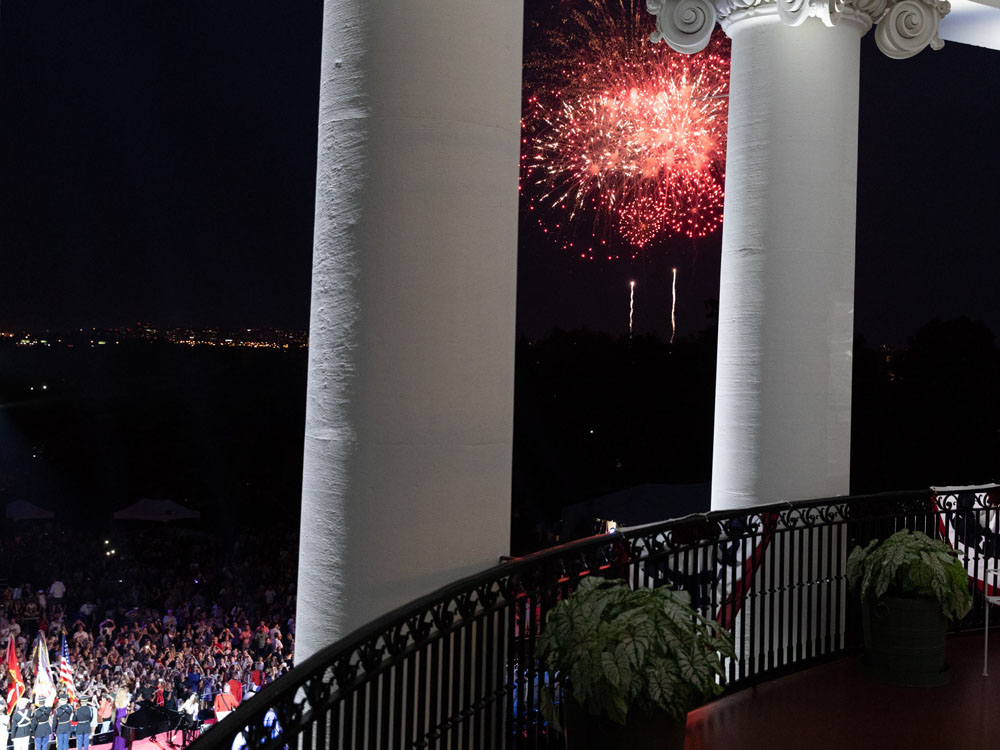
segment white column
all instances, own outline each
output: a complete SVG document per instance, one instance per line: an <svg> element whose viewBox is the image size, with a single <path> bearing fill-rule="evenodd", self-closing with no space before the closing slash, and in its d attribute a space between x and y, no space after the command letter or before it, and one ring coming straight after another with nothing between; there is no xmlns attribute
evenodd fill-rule
<svg viewBox="0 0 1000 750"><path fill-rule="evenodd" d="M752 506L777 501L848 494L849 482L860 34L867 29L846 22L830 29L814 18L797 27L785 26L773 15L731 24L732 51L726 191L723 232L712 488L712 509Z"/></svg>
<svg viewBox="0 0 1000 750"><path fill-rule="evenodd" d="M887 56L902 59L941 45L937 30L950 5L942 0L647 0L647 6L658 18L653 40L663 40L681 52L698 52L707 44L717 18L732 40L727 163L723 231L712 492L712 509L747 508L772 502L848 494L849 488L860 37L876 24L876 43Z"/></svg>
<svg viewBox="0 0 1000 750"><path fill-rule="evenodd" d="M518 0L415 0L399 3L364 0L328 0L325 7L310 342L297 611L297 662L381 614L457 578L495 564L509 547L522 7Z"/></svg>

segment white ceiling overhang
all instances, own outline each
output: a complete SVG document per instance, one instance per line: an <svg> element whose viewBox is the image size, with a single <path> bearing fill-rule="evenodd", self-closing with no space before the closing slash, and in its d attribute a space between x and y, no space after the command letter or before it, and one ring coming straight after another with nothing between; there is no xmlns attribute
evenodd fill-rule
<svg viewBox="0 0 1000 750"><path fill-rule="evenodd" d="M940 23L939 34L940 38L948 42L958 42L992 49L1000 50L1000 0L950 0L951 10Z"/></svg>

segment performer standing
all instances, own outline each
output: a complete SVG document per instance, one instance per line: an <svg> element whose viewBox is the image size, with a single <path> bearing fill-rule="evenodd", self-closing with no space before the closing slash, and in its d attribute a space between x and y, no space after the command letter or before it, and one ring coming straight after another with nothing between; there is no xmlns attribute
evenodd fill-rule
<svg viewBox="0 0 1000 750"><path fill-rule="evenodd" d="M129 696L125 689L119 689L114 701L115 709L114 727L115 733L112 748L112 750L126 750L127 744L121 732L121 726L128 712Z"/></svg>
<svg viewBox="0 0 1000 750"><path fill-rule="evenodd" d="M231 693L231 688L228 682L223 685L223 691L217 695L214 701L214 708L217 720L220 721L230 714L237 706L238 702Z"/></svg>

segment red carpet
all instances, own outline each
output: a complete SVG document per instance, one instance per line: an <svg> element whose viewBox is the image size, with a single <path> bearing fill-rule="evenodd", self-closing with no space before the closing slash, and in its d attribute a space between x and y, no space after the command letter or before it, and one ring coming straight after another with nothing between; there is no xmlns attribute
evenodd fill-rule
<svg viewBox="0 0 1000 750"><path fill-rule="evenodd" d="M168 742L168 738L172 738L177 749L182 748L182 731L178 731L171 733L166 732L133 742L132 750L173 750ZM108 743L97 745L92 743L90 747L94 750L110 750L112 743Z"/></svg>

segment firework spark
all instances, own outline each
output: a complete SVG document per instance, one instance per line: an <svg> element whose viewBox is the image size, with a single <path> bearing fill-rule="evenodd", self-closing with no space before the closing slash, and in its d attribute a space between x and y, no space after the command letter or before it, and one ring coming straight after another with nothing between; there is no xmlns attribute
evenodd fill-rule
<svg viewBox="0 0 1000 750"><path fill-rule="evenodd" d="M647 41L651 18L641 0L589 0L584 9L570 14L543 53L530 57L525 68L527 95L523 121L522 188L530 209L552 216L555 208L564 211L565 220L554 222L556 229L587 217L592 222L594 242L587 248L574 248L584 257L595 257L616 235L632 247L641 249L657 239L680 235L698 239L711 233L721 224L728 103L728 42L722 36L698 55L683 55Z"/></svg>

